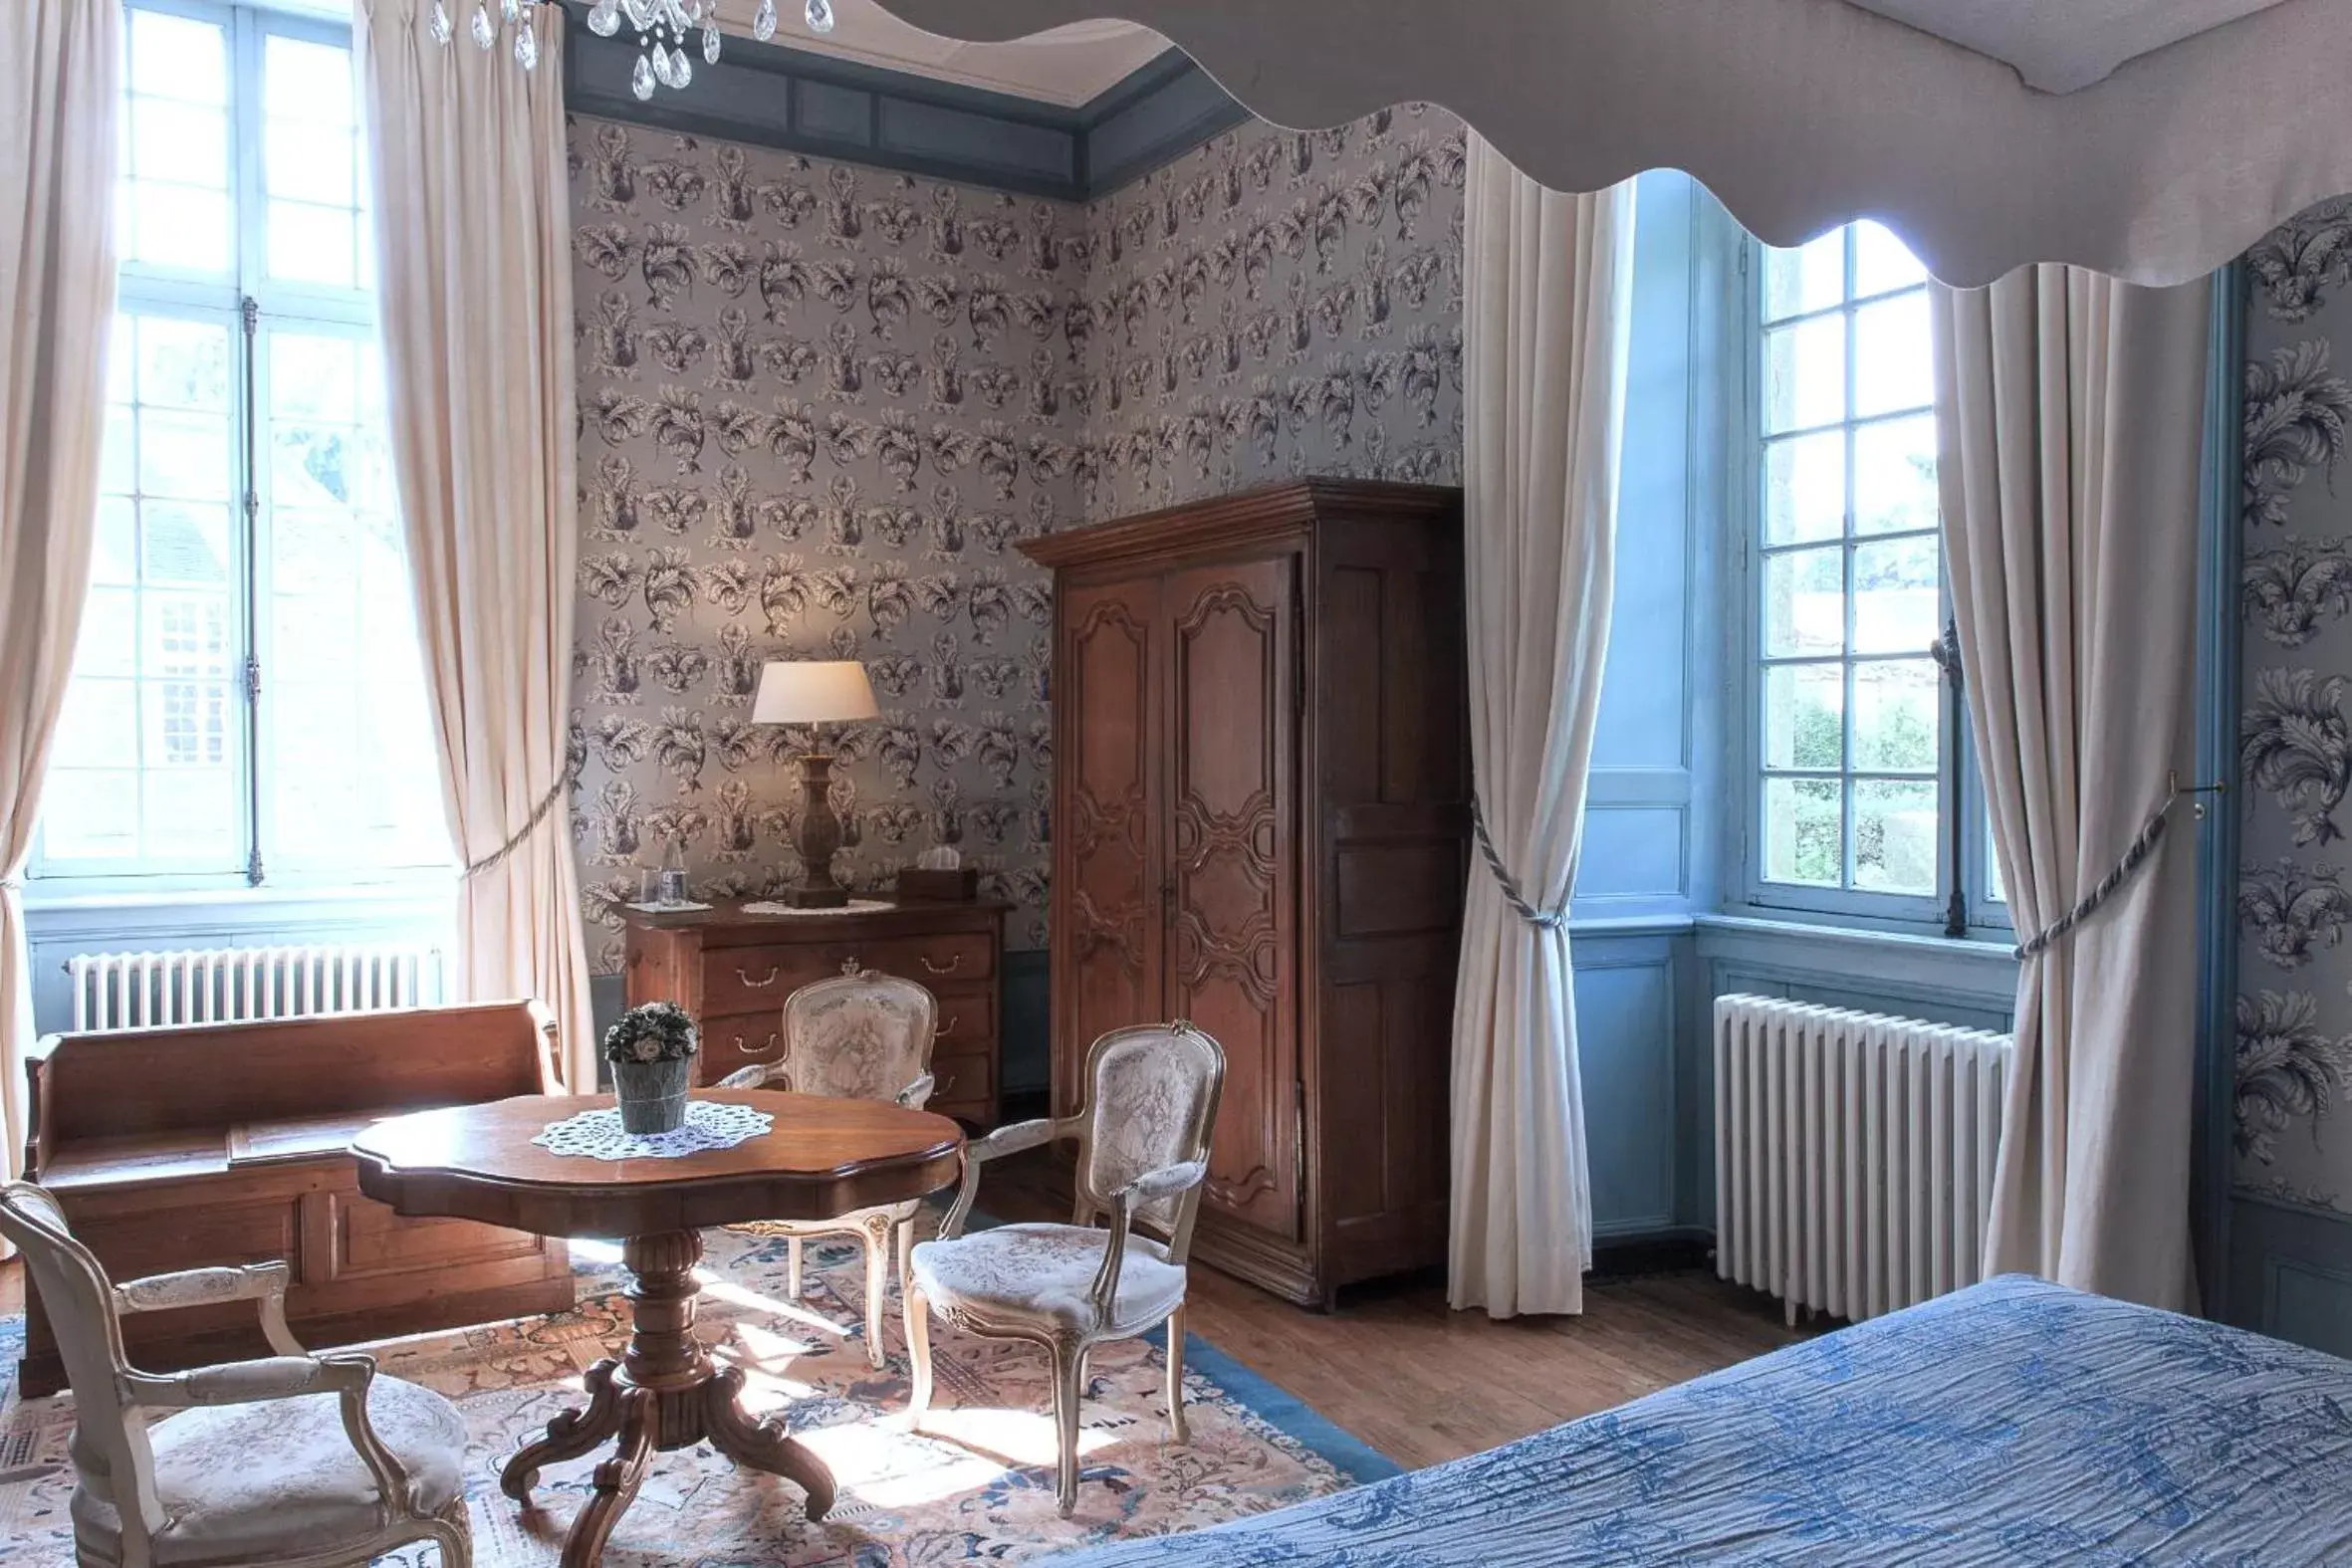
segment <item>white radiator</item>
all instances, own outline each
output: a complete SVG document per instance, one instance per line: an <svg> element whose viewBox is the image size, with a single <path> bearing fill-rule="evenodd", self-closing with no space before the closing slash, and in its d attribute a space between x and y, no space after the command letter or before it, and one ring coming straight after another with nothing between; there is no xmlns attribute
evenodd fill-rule
<svg viewBox="0 0 2352 1568"><path fill-rule="evenodd" d="M1800 1306L1861 1321L1979 1281L2011 1039L2003 1034L1735 994L1714 1003L1718 1274L1781 1297L1791 1324Z"/></svg>
<svg viewBox="0 0 2352 1568"><path fill-rule="evenodd" d="M443 973L440 950L425 945L351 944L326 946L202 949L75 956L66 963L73 991L73 1029L80 1030L245 1020L428 1006L442 1001Z"/></svg>

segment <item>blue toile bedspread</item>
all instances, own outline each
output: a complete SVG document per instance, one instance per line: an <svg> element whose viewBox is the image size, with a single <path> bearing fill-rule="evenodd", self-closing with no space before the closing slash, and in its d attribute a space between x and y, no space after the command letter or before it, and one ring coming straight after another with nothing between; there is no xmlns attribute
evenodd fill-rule
<svg viewBox="0 0 2352 1568"><path fill-rule="evenodd" d="M1590 1564L2352 1564L2352 1362L2225 1327L2011 1276L1778 1352L1484 1454L1247 1521L1056 1559L1056 1568L1554 1568Z"/></svg>

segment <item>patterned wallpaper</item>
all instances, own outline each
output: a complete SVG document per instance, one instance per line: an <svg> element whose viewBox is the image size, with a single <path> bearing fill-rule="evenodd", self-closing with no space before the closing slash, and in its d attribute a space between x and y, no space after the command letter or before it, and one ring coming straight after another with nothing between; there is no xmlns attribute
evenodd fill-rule
<svg viewBox="0 0 2352 1568"><path fill-rule="evenodd" d="M2352 388L2336 363L2338 342L2352 359L2352 198L2337 198L2302 213L2247 252L2244 389L2241 773L2244 858L2238 892L2240 935L2235 1140L2239 1186L2292 1203L2352 1212L2352 1133L2340 1114L2352 1084L2352 884L2351 830L2352 727L2344 705L2352 679L2352 490L2339 485L2352 409Z"/></svg>
<svg viewBox="0 0 2352 1568"><path fill-rule="evenodd" d="M747 724L760 662L775 656L865 661L885 717L841 732L833 797L851 836L835 864L860 888L882 888L921 848L952 834L990 892L1013 901L1012 946L1043 946L1050 796L1050 579L1012 547L1031 535L1305 472L1453 481L1459 473L1461 126L1442 112L1410 107L1307 136L1248 123L1117 194L1081 207L580 117L572 128L583 515L572 741L582 769L574 805L594 970L616 972L622 955L617 910L676 841L698 896L761 894L796 876L797 736Z"/></svg>
<svg viewBox="0 0 2352 1568"><path fill-rule="evenodd" d="M1460 121L1443 111L1414 104L1326 131L1293 132L1249 122L1091 206L1083 452L1078 476L1086 516L1099 521L1305 474L1457 484L1461 449L1461 237L1467 136Z"/></svg>

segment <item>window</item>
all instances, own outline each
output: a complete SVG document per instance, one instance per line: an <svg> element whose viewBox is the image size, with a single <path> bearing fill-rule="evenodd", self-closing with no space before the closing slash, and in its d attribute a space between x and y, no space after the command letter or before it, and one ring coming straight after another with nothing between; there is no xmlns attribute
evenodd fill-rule
<svg viewBox="0 0 2352 1568"><path fill-rule="evenodd" d="M1891 232L1863 221L1790 251L1756 246L1756 503L1748 560L1754 783L1746 837L1752 903L1939 923L1956 934L1968 927L1970 909L1988 904L1983 854L1959 830L1965 796L1981 812L1965 764L1965 721L1947 678L1929 306L1924 270Z"/></svg>
<svg viewBox="0 0 2352 1568"><path fill-rule="evenodd" d="M122 259L92 587L52 761L34 876L145 887L317 880L446 864L448 853L399 524L387 465L381 360L373 329L371 247L348 27L192 0L135 0L128 8L118 224Z"/></svg>

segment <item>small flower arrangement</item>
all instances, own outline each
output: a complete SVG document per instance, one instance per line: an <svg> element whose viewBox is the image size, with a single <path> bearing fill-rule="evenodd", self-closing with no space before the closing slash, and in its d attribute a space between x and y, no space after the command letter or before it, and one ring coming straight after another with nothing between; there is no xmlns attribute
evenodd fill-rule
<svg viewBox="0 0 2352 1568"><path fill-rule="evenodd" d="M603 1042L604 1054L611 1062L641 1064L686 1060L698 1051L698 1032L693 1018L674 1002L658 1002L640 1005L625 1011L606 1032Z"/></svg>

